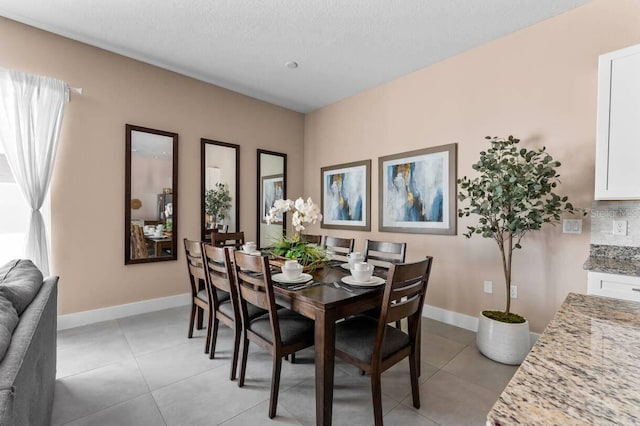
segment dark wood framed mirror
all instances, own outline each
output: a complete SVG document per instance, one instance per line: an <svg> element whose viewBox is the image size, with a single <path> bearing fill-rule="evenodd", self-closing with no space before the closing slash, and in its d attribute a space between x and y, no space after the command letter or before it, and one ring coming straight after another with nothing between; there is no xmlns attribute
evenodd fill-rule
<svg viewBox="0 0 640 426"><path fill-rule="evenodd" d="M283 213L282 222L267 224L265 218L270 208L272 207L275 200L287 198L287 154L260 149L257 149L257 230L256 235L258 247L267 247L271 246L281 239L285 232L286 228L286 214Z"/></svg>
<svg viewBox="0 0 640 426"><path fill-rule="evenodd" d="M134 125L126 124L125 138L126 142L125 157L125 233L124 237L125 264L132 264L177 260L178 219L178 134Z"/></svg>
<svg viewBox="0 0 640 426"><path fill-rule="evenodd" d="M209 240L211 232L215 229L225 230L229 232L240 232L239 208L240 192L240 178L239 174L240 154L240 145L201 138L201 241Z"/></svg>

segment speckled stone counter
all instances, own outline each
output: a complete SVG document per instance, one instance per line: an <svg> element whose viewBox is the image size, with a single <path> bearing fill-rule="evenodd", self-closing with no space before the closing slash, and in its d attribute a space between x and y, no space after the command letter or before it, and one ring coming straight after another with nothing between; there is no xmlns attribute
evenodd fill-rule
<svg viewBox="0 0 640 426"><path fill-rule="evenodd" d="M589 271L624 275L635 276L640 276L640 248L636 247L611 246L607 245L599 245L591 244L590 256L583 265L584 269Z"/></svg>
<svg viewBox="0 0 640 426"><path fill-rule="evenodd" d="M552 320L489 413L487 419L487 425L640 425L640 303L570 293Z"/></svg>

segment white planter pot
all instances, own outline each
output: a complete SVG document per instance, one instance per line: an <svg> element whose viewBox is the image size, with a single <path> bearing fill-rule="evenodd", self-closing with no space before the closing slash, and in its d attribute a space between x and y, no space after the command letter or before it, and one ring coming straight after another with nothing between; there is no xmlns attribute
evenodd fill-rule
<svg viewBox="0 0 640 426"><path fill-rule="evenodd" d="M517 324L507 323L496 321L486 317L480 313L479 318L478 329L476 339L476 343L479 350L482 354L491 359L498 362L511 365L517 365L521 364L531 348L530 339L529 325L528 321Z"/></svg>

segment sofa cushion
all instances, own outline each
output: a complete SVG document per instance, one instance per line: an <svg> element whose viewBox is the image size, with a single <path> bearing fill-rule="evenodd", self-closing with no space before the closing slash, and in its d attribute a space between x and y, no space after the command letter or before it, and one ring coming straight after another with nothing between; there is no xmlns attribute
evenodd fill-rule
<svg viewBox="0 0 640 426"><path fill-rule="evenodd" d="M2 295L0 295L0 361L2 360L10 344L13 332L19 321L17 313L12 303Z"/></svg>
<svg viewBox="0 0 640 426"><path fill-rule="evenodd" d="M43 276L39 269L29 260L21 259L13 260L0 268L0 295L4 296L13 304L18 315L22 315L23 312L39 291L43 281Z"/></svg>

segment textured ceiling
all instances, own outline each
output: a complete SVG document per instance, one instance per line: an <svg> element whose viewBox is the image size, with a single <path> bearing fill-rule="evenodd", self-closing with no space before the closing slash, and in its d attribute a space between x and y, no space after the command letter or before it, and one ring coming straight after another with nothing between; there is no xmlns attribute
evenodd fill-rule
<svg viewBox="0 0 640 426"><path fill-rule="evenodd" d="M0 15L18 21L149 63L297 111L308 112L396 78L586 3L590 0L110 0L106 1L72 0L0 0ZM285 67L286 61L295 61L300 64L296 70Z"/></svg>

